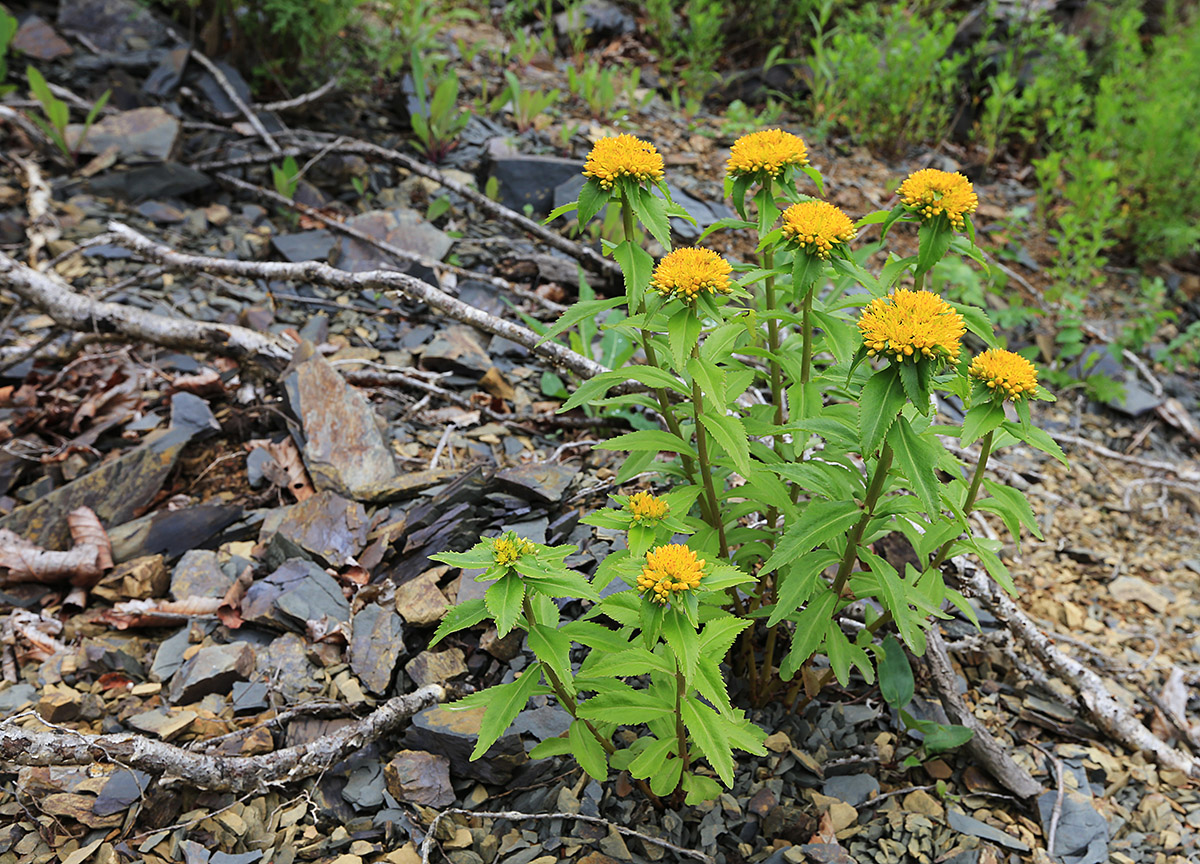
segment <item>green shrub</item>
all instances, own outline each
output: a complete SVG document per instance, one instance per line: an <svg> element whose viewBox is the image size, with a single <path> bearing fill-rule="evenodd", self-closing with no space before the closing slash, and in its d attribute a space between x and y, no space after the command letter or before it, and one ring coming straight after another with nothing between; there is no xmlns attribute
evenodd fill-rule
<svg viewBox="0 0 1200 864"><path fill-rule="evenodd" d="M888 8L874 4L844 14L832 30L825 30L833 5L827 1L816 20L818 30L811 43L812 90L811 109L814 120L822 127L841 127L862 143L897 152L913 142L939 140L948 130L957 104L958 74L968 55L948 56L956 25L937 9L914 12L899 4Z"/></svg>

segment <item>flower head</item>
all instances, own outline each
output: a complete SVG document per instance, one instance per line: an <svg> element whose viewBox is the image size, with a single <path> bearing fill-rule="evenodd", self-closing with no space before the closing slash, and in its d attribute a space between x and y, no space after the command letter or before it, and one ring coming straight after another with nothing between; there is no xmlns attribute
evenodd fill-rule
<svg viewBox="0 0 1200 864"><path fill-rule="evenodd" d="M953 361L957 359L960 349L960 341L965 331L965 324L960 314L938 295L927 291L913 291L901 289L886 297L873 299L862 312L858 324L869 357L879 353L892 356L899 361L911 356L915 359L941 357Z"/></svg>
<svg viewBox="0 0 1200 864"><path fill-rule="evenodd" d="M783 235L806 251L821 258L827 258L836 245L853 239L856 233L854 225L848 216L835 206L823 201L806 201L791 206L784 212L782 230Z"/></svg>
<svg viewBox="0 0 1200 864"><path fill-rule="evenodd" d="M635 178L639 183L662 180L664 173L663 159L652 144L627 134L603 138L596 142L588 156L583 173L597 180L603 189L610 189L618 178L627 176Z"/></svg>
<svg viewBox="0 0 1200 864"><path fill-rule="evenodd" d="M646 562L637 581L637 591L649 597L651 601L665 605L676 594L697 588L703 575L704 560L698 559L695 552L687 546L675 544L657 547L646 553Z"/></svg>
<svg viewBox="0 0 1200 864"><path fill-rule="evenodd" d="M968 375L985 384L1002 398L1015 401L1037 391L1037 370L1030 361L1018 354L1006 350L990 349L976 356L968 369Z"/></svg>
<svg viewBox="0 0 1200 864"><path fill-rule="evenodd" d="M714 294L725 294L731 290L730 277L732 266L717 253L707 249L697 248L678 248L661 259L655 270L650 286L667 297L674 296L686 302L693 302L702 291Z"/></svg>
<svg viewBox="0 0 1200 864"><path fill-rule="evenodd" d="M933 169L923 169L912 174L900 185L899 194L905 205L913 209L926 221L935 218L944 212L953 228L960 230L964 228L965 216L975 212L978 205L978 199L969 180L960 173L951 173Z"/></svg>
<svg viewBox="0 0 1200 864"><path fill-rule="evenodd" d="M532 542L526 539L518 537L515 533L511 531L492 540L492 552L495 563L502 566L509 566L513 564L524 554L533 553L536 548Z"/></svg>
<svg viewBox="0 0 1200 864"><path fill-rule="evenodd" d="M666 501L647 492L643 491L632 495L627 502L626 507L632 515L634 523L639 524L653 523L663 520L668 514L670 508Z"/></svg>
<svg viewBox="0 0 1200 864"><path fill-rule="evenodd" d="M733 145L727 164L727 173L733 176L762 174L776 179L788 166L802 166L808 164L807 146L800 137L778 129L768 129L747 134L739 138Z"/></svg>

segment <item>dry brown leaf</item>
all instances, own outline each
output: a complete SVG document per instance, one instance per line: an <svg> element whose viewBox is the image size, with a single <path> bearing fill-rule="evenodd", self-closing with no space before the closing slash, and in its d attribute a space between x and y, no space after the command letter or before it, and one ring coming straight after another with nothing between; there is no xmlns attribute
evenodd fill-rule
<svg viewBox="0 0 1200 864"><path fill-rule="evenodd" d="M111 540L95 512L90 507L81 507L68 514L67 520L70 533L75 544L79 546L89 544L96 547L99 552L98 563L102 570L112 569L113 565ZM82 583L73 581L73 584L82 585ZM90 587L89 584L81 587Z"/></svg>
<svg viewBox="0 0 1200 864"><path fill-rule="evenodd" d="M176 624L191 617L211 616L217 614L223 598L189 597L177 601L163 600L134 600L119 604L101 614L101 619L108 624L122 630L132 627L155 627Z"/></svg>
<svg viewBox="0 0 1200 864"><path fill-rule="evenodd" d="M238 629L244 622L240 614L240 604L246 592L253 581L253 568L247 565L224 595L217 610L217 616L225 626L231 629Z"/></svg>
<svg viewBox="0 0 1200 864"><path fill-rule="evenodd" d="M175 376L170 387L171 392L187 392L203 397L222 395L225 391L225 385L219 373L213 369L206 369L196 374Z"/></svg>
<svg viewBox="0 0 1200 864"><path fill-rule="evenodd" d="M100 579L104 571L100 564L100 549L91 543L78 545L66 552L45 550L4 529L0 529L0 585L28 582L51 584L69 579L73 584L90 586Z"/></svg>
<svg viewBox="0 0 1200 864"><path fill-rule="evenodd" d="M264 472L268 479L291 492L298 502L302 502L316 494L300 453L293 440L289 436L278 443L269 442L264 446L282 472L273 476L269 470Z"/></svg>
<svg viewBox="0 0 1200 864"><path fill-rule="evenodd" d="M28 661L43 662L58 652L66 650L66 646L55 637L62 632L63 626L61 622L42 613L36 613L21 609L16 609L11 612L0 631L0 642L12 647L15 651L17 664L22 665Z"/></svg>

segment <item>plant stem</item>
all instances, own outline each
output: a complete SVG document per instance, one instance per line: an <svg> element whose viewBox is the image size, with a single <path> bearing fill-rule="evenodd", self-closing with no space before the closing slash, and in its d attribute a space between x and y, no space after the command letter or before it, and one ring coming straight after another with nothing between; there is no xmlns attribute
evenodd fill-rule
<svg viewBox="0 0 1200 864"><path fill-rule="evenodd" d="M784 390L781 364L778 360L781 343L779 321L773 316L777 309L775 275L768 275L765 280L765 309L768 316L768 334L770 389L775 410L774 423L778 428L784 425ZM755 704L761 704L763 684L769 679L772 666L771 660L777 638L778 625L768 629L763 666L759 668L752 666L750 677L751 700ZM771 505L765 514L772 548L775 544L779 518L779 509ZM760 587L760 605L767 605L775 601L774 580L764 580ZM769 246L762 253L762 267L768 271L773 270L775 264L773 247ZM781 460L785 458L782 434L775 434L772 448ZM773 203L773 191L771 178L767 178L763 186L765 197ZM753 658L752 647L749 657ZM746 639L753 638L747 633Z"/></svg>
<svg viewBox="0 0 1200 864"><path fill-rule="evenodd" d="M857 558L858 547L867 526L874 514L874 509L882 492L893 458L893 452L889 445L885 442L880 453L864 503L863 514L853 527L847 539L847 545L832 586L834 593L840 596L852 568Z"/></svg>
<svg viewBox="0 0 1200 864"><path fill-rule="evenodd" d="M687 771L690 765L689 754L687 744L687 734L682 717L682 704L686 691L686 683L685 678L677 663L677 667L675 675L677 684L676 691L676 732L679 750L679 757L683 762L683 771Z"/></svg>
<svg viewBox="0 0 1200 864"><path fill-rule="evenodd" d="M698 381L692 380L692 397L695 420L695 430L699 463L698 468L700 472L712 517L710 525L717 531L722 561L728 560L729 552L719 502L712 477L711 464L708 451L707 432L702 422L703 408L703 395ZM698 346L693 346L693 357L698 356Z"/></svg>
<svg viewBox="0 0 1200 864"><path fill-rule="evenodd" d="M972 511L980 489L988 460L990 456L993 442L994 430L987 433L981 441L981 451L964 503L963 510L964 518L968 518ZM950 550L957 538L952 538L944 543L940 548L926 570L932 569L941 565L945 560Z"/></svg>
<svg viewBox="0 0 1200 864"><path fill-rule="evenodd" d="M991 452L994 432L989 432L982 440L980 454L963 507L964 518L968 517L973 510ZM942 545L924 572L937 567L943 563L957 538L952 538ZM803 710L812 699L806 696L802 702L798 700L799 680L789 692L788 701L792 703L792 712ZM873 634L893 620L891 611L886 611L868 626L867 630ZM833 676L833 669L827 669L819 681L819 686L823 687Z"/></svg>
<svg viewBox="0 0 1200 864"><path fill-rule="evenodd" d="M805 293L802 304L802 363L800 384L808 384L811 376L812 342L812 329L811 317L813 296L815 284Z"/></svg>

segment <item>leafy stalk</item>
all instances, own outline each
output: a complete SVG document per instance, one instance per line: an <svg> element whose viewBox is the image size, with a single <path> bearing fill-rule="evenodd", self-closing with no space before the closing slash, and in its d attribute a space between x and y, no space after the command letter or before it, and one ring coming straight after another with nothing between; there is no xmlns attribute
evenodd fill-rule
<svg viewBox="0 0 1200 864"><path fill-rule="evenodd" d="M542 663L542 670L559 703L574 720L582 720L586 727L608 756L612 756L617 751L610 740L599 732L590 720L578 717L578 707L574 697L569 694L556 674L547 663ZM523 600L523 611L528 632L532 632L537 620L536 619L528 593ZM653 803L658 810L663 807L661 800L649 787L645 780L640 780L635 778L633 782Z"/></svg>
<svg viewBox="0 0 1200 864"><path fill-rule="evenodd" d="M964 519L972 513L992 449L994 430L985 435L981 443L981 453L974 472L963 507ZM957 538L950 538L939 549L924 572L938 567L943 563ZM797 686L793 686L788 701L792 703L793 712L802 710L811 701L811 697L806 696L800 701ZM866 627L872 635L893 620L891 611L886 611ZM827 669L818 681L818 690L833 678L833 669Z"/></svg>

